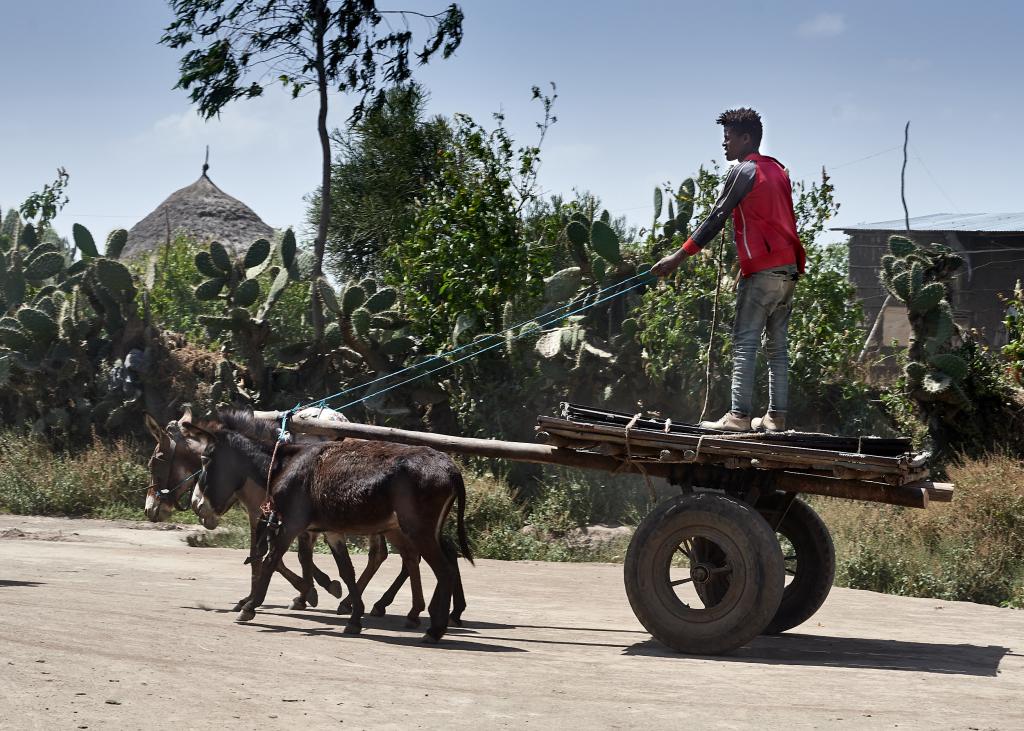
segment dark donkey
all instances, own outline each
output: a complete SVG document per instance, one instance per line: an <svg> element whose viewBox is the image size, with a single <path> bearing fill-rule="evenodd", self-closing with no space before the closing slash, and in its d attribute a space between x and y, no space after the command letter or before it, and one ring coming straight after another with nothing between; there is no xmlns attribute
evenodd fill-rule
<svg viewBox="0 0 1024 731"><path fill-rule="evenodd" d="M359 440L318 444L278 446L271 495L276 526L265 535L269 549L258 577L254 577L251 595L239 614L239 621L250 621L264 599L273 573L265 568L277 564L295 537L308 530L325 534L352 599L352 610L345 633L359 633L364 605L345 546L345 534L385 535L401 556L412 585L414 604L411 620L423 609L418 560L425 559L438 581L429 606L430 626L423 641L436 642L446 633L454 593L453 620L457 621L466 606L456 556L442 546L441 531L453 504L457 501L457 536L462 555L473 562L465 531L465 486L460 471L448 455L429 448ZM226 511L250 474L268 473L275 447L226 426L221 411L221 418L182 425L183 431L203 445L203 473L194 491L193 504L198 511L211 510L218 515Z"/></svg>
<svg viewBox="0 0 1024 731"><path fill-rule="evenodd" d="M168 520L175 509L185 509L180 503L183 496L192 491L200 470L201 448L181 431L181 423L191 423L191 412L187 410L181 420L170 422L165 429L149 414L145 415L146 426L157 443L149 462L152 482L147 492L145 511L147 518L154 523ZM237 496L249 517L251 545L255 546L255 539L261 503L265 498L265 475L257 482L247 482ZM297 575L280 562L275 569L301 593L292 600L291 609L304 609L307 603L316 607L318 599L310 577ZM310 557L312 576L323 588L336 597L341 596L341 585L314 566ZM299 553L311 555L315 536L305 535L299 539ZM211 529L217 526L217 516L208 514L200 516L205 527ZM259 557L251 554L250 560L254 577L259 569ZM250 597L246 596L236 603L234 611L238 611Z"/></svg>

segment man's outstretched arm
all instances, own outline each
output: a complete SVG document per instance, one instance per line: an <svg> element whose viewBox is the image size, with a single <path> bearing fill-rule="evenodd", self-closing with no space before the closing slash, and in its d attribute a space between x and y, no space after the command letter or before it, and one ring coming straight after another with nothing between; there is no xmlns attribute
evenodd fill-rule
<svg viewBox="0 0 1024 731"><path fill-rule="evenodd" d="M687 256L695 255L720 232L734 209L753 187L756 176L756 163L748 160L733 167L726 179L723 191L709 214L698 226L680 249L662 258L650 271L657 276L666 276L676 269Z"/></svg>

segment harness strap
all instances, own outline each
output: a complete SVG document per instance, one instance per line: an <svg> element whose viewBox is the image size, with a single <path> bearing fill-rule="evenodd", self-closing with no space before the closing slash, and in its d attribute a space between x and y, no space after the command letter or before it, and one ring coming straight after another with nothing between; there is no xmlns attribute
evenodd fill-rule
<svg viewBox="0 0 1024 731"><path fill-rule="evenodd" d="M657 494L649 476L641 461L635 461L632 456L630 438L631 431L643 413L637 413L631 419L625 427L625 443L627 454L625 463L635 467L640 471L644 478L648 491L649 499L652 505L657 504Z"/></svg>

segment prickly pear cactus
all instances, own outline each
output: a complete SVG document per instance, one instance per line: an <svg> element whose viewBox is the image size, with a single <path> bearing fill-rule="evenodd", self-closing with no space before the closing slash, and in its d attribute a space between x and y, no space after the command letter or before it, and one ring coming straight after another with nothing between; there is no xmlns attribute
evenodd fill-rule
<svg viewBox="0 0 1024 731"><path fill-rule="evenodd" d="M73 228L74 247L82 258L70 262L72 252L50 236L41 241L31 223L7 222L7 228L17 231L16 241L8 236L0 254L0 356L5 365L0 391L5 395L5 417L33 424L34 431L57 441L88 437L93 426L117 427L119 420L109 421L111 414L126 415L141 397L141 383L136 375L113 388L108 377L115 351L127 351L142 333L135 306L136 289L132 273L114 257L100 256L90 231L77 223ZM106 251L117 253L116 241L127 236L123 230L112 234ZM126 373L122 358L120 369ZM128 392L122 387L129 382Z"/></svg>
<svg viewBox="0 0 1024 731"><path fill-rule="evenodd" d="M938 244L922 246L903 236L892 236L889 241L890 253L882 257L880 279L888 292L905 304L912 332L904 375L906 393L917 405L927 424L932 448L943 457L967 454L979 454L1005 448L1024 454L1024 392L1010 384L999 363L966 332L961 332L955 324L949 298L952 279L963 264L962 258L948 247Z"/></svg>
<svg viewBox="0 0 1024 731"><path fill-rule="evenodd" d="M889 239L890 253L882 258L881 281L889 292L906 305L913 334L905 374L909 395L917 401L944 405L951 415L962 409L969 409L972 405L962 386L968 372L966 360L951 352L951 340L956 330L947 290L952 277L962 265L962 258L947 247L934 245L925 250L906 237L894 236Z"/></svg>
<svg viewBox="0 0 1024 731"><path fill-rule="evenodd" d="M208 278L194 289L196 299L221 302L224 308L219 314L199 316L212 337L219 338L226 333L230 335L226 353L245 365L241 378L223 369L214 396L225 401L240 396L253 405L267 405L272 397L274 380L272 370L267 364L266 349L273 341L278 343L291 334L273 332L267 318L290 284L309 278L304 263L309 254L298 251L294 234L289 228L285 233L276 249L267 239L259 239L238 257L232 258L224 246L216 242L195 255L196 270ZM308 342L286 344L280 351L285 362L296 362L308 355ZM271 282L264 298L260 281L261 277Z"/></svg>
<svg viewBox="0 0 1024 731"><path fill-rule="evenodd" d="M670 250L681 245L690 234L690 223L693 217L696 188L695 181L691 178L686 178L675 193L670 189L666 189L669 201L667 221L660 222L663 204L663 192L661 188L655 188L654 201L654 220L651 233L656 238L652 250L655 260ZM659 227L661 232L659 237L658 232Z"/></svg>

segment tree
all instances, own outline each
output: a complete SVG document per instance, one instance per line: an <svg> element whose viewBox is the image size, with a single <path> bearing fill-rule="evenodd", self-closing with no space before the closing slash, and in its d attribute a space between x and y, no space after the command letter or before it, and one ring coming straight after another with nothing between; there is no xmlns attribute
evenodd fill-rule
<svg viewBox="0 0 1024 731"><path fill-rule="evenodd" d="M416 225L415 211L418 201L440 174L443 152L451 142L452 135L448 122L442 116L424 120L425 93L418 84L407 84L388 90L382 107L370 111L345 132L334 130L332 140L336 155L332 168L331 196L332 206L326 244L327 267L341 280L382 273L381 251L391 244L407 236ZM312 196L307 221L315 227L321 215L320 196Z"/></svg>
<svg viewBox="0 0 1024 731"><path fill-rule="evenodd" d="M495 113L496 127L488 131L466 114L455 114L448 123L448 141L437 157L435 179L425 186L413 212L413 227L404 239L392 241L382 254L385 277L402 291L406 308L426 348L439 348L452 340L455 327L465 334L500 331L505 305L515 298L521 302L541 296L542 277L550 272L549 254L523 237L522 215L525 207L536 200L536 180L541 144L550 125L556 122L550 111L556 94L547 95L534 86L531 93L544 109L537 145L517 145L504 126L504 116Z"/></svg>
<svg viewBox="0 0 1024 731"><path fill-rule="evenodd" d="M409 18L421 19L432 30L428 40L415 55L421 65L439 51L447 59L461 43L463 12L455 3L438 13L379 10L374 0L170 0L176 19L166 28L160 42L176 49L197 45L182 57L177 88L187 89L203 118L214 117L231 101L260 96L271 77L290 89L294 98L311 89L318 94L318 130L322 154L321 209L314 246L314 277L322 277L325 245L331 210L331 153L327 122L329 90L359 94L351 119L358 120L368 108L382 104L386 85L404 82L411 77L409 54L413 39ZM314 287L312 316L316 339L321 341L324 329L322 303ZM402 25L397 30L387 19L393 15Z"/></svg>

